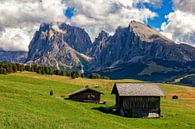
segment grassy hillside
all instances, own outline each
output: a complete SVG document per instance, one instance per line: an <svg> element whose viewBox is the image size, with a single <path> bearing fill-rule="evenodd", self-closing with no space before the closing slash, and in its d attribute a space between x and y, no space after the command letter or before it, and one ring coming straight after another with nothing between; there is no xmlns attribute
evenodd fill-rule
<svg viewBox="0 0 195 129"><path fill-rule="evenodd" d="M148 59L150 60L146 60L139 62L131 62L126 64L122 64L113 68L109 68L104 70L100 72L102 76L103 75L104 75L108 76L113 79L132 78L140 80L142 80L154 82L169 82L186 75L195 73L195 61L189 62L184 62L172 61L156 59Z"/></svg>
<svg viewBox="0 0 195 129"><path fill-rule="evenodd" d="M104 113L96 109L102 106L107 107L114 105L114 95L110 95L113 83L117 81L105 80L76 79L72 79L64 77L56 76L39 75L34 73L26 73L18 73L7 75L0 75L0 128L3 129L64 129L195 129L195 90L194 88L162 84L161 85L166 94L166 97L162 99L161 103L163 118L156 119L132 118L127 118L108 113ZM84 86L84 85L88 85L93 88L97 85L100 87L96 89L105 92L101 99L107 101L107 105L84 103L76 102L69 100L64 100L63 96L67 97L67 94ZM180 100L171 100L171 95L178 95ZM133 82L138 82L135 80L118 80L118 81ZM49 96L50 89L54 91L54 96Z"/></svg>
<svg viewBox="0 0 195 129"><path fill-rule="evenodd" d="M172 83L179 84L188 85L194 87L195 87L195 74L189 74L191 75L187 75L183 77L181 77L179 78L174 80Z"/></svg>

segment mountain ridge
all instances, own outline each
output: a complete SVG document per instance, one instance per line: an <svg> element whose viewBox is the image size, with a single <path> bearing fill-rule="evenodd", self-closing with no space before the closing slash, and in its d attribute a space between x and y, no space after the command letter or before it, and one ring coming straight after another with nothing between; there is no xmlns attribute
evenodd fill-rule
<svg viewBox="0 0 195 129"><path fill-rule="evenodd" d="M11 62L20 63L24 63L27 57L27 52L25 51L7 51L3 49L0 48L0 61Z"/></svg>
<svg viewBox="0 0 195 129"><path fill-rule="evenodd" d="M182 64L187 62L191 62L195 61L195 48L191 46L184 44L177 44L152 28L141 23L136 21L131 21L127 27L118 27L113 35L109 35L106 31L101 31L92 44L92 42L88 34L84 29L62 23L53 24L51 23L41 23L39 30L35 32L34 36L30 43L28 55L25 63L32 63L42 65L46 65L56 69L66 69L81 70L84 68L85 73L95 72L99 72L103 74L110 75L103 71L106 69L123 69L122 75L126 69L126 72L124 78L133 78L132 74L127 74L128 72L132 72L138 70L138 71L134 77L143 77L139 75L149 70L146 69L151 69L151 66L156 68L154 76L158 73L159 76L162 72L168 73L170 72L176 74L174 71L177 71L172 64L174 62L178 62L178 64ZM182 65L183 68L179 67L179 71L183 74L186 74L190 72L195 72L195 66L189 66L190 70L186 66ZM162 61L168 62L172 65L164 67ZM134 67L134 69L128 69L129 65L130 66ZM141 68L133 66L137 65L141 67ZM163 70L158 70L157 68L162 68ZM165 74L165 78L170 76ZM128 65L122 65L127 63Z"/></svg>

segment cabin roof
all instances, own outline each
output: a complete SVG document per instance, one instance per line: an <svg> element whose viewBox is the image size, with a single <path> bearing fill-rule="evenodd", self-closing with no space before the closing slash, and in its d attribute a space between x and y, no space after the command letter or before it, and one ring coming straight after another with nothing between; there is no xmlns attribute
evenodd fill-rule
<svg viewBox="0 0 195 129"><path fill-rule="evenodd" d="M92 91L98 93L103 94L103 93L95 90L88 87L84 87L86 88L82 88L69 94L69 96L75 95L86 91Z"/></svg>
<svg viewBox="0 0 195 129"><path fill-rule="evenodd" d="M118 94L120 96L164 96L164 94L159 85L157 84L141 83L115 83L114 87L113 87L111 95L112 94Z"/></svg>

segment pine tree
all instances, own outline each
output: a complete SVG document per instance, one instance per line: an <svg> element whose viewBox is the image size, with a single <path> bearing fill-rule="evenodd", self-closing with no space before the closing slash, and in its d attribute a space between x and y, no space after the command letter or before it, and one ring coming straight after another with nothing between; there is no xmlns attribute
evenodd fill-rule
<svg viewBox="0 0 195 129"><path fill-rule="evenodd" d="M1 67L0 70L0 74L7 74L7 73L6 69Z"/></svg>

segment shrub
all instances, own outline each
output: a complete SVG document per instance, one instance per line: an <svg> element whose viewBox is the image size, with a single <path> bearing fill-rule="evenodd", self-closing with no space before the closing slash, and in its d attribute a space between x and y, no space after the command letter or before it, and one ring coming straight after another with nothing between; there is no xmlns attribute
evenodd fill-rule
<svg viewBox="0 0 195 129"><path fill-rule="evenodd" d="M50 89L50 96L52 96L54 94L52 89L51 91Z"/></svg>
<svg viewBox="0 0 195 129"><path fill-rule="evenodd" d="M109 80L111 79L107 76L102 76L101 78L104 79Z"/></svg>
<svg viewBox="0 0 195 129"><path fill-rule="evenodd" d="M89 77L89 78L94 79L100 79L101 78L100 74L96 73L91 73Z"/></svg>

